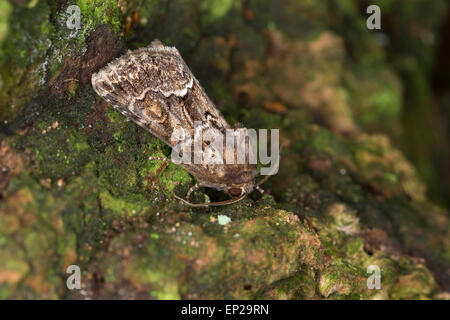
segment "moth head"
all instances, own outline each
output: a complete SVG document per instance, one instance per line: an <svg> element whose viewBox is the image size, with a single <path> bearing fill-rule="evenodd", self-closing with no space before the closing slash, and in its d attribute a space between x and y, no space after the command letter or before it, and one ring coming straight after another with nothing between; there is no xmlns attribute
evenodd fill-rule
<svg viewBox="0 0 450 320"><path fill-rule="evenodd" d="M232 198L237 198L249 194L253 191L255 184L256 171L252 170L250 171L245 171L241 172L237 175L230 179L229 184L226 189L227 194Z"/></svg>
<svg viewBox="0 0 450 320"><path fill-rule="evenodd" d="M257 184L255 184L256 170L252 170L248 171L244 170L245 171L240 171L238 175L229 176L229 186L222 186L219 190L225 191L230 197L230 199L223 201L208 203L192 203L174 194L175 198L179 199L186 204L190 206L197 207L201 207L218 206L227 205L241 201L243 199L252 192L254 188L258 188Z"/></svg>
<svg viewBox="0 0 450 320"><path fill-rule="evenodd" d="M236 198L239 197L245 193L245 190L243 188L237 187L231 187L227 189L227 191L228 195L232 198Z"/></svg>

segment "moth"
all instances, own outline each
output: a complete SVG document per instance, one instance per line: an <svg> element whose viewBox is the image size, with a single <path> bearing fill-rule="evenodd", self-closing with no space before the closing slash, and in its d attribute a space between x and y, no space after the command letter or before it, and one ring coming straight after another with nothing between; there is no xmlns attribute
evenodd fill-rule
<svg viewBox="0 0 450 320"><path fill-rule="evenodd" d="M204 128L211 129L214 134L225 136L226 129L232 129L183 60L178 50L174 47L165 46L162 42L156 39L147 47L128 52L92 75L91 81L95 92L103 98L117 110L174 149L180 141L174 139L173 131L178 128L184 128L192 137L194 134L194 123L201 122ZM242 200L255 189L263 193L259 185L266 181L269 176L256 183L257 165L248 163L234 164L187 163L182 166L195 177L198 182L186 193L186 200L176 195L174 196L190 206L214 206L230 204ZM191 203L190 198L193 192L201 187L207 187L226 192L231 198L226 201L207 203ZM169 162L173 162L172 158L150 157L149 160L159 160ZM204 151L209 142L203 140L200 151ZM224 154L231 151L225 149ZM189 151L194 153L193 148Z"/></svg>

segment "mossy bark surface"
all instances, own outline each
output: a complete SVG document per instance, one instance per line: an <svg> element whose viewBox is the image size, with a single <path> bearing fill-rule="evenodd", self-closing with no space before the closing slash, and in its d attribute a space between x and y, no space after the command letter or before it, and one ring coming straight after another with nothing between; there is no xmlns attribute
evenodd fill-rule
<svg viewBox="0 0 450 320"><path fill-rule="evenodd" d="M4 15L0 17L0 276L0 298L94 299L99 298L208 299L420 299L448 298L450 254L449 215L429 201L415 169L391 141L400 141L404 83L396 67L389 63L380 39L365 27L365 18L354 1L151 1L86 0L68 1L0 1ZM122 52L148 45L155 37L178 48L185 60L230 124L240 122L249 128L280 128L281 140L289 144L281 156L280 172L264 186L270 195L252 195L240 203L218 208L190 208L172 198L173 192L184 193L196 180L180 166L147 160L149 156L169 156L170 148L106 104L91 88L90 76ZM81 290L67 290L67 266L75 264L82 268ZM424 0L381 8L407 20L411 7L423 5ZM68 5L78 5L81 13L81 28L77 30L67 28ZM381 290L367 288L368 266L378 266L381 271ZM197 199L222 199L218 192L202 189L193 196ZM438 30L440 15L425 18L426 28ZM445 5L445 1L432 1L438 13Z"/></svg>

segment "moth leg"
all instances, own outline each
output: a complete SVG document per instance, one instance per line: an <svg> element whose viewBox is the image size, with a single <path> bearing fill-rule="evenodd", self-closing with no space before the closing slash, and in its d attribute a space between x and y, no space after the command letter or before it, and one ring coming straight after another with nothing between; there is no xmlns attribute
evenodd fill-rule
<svg viewBox="0 0 450 320"><path fill-rule="evenodd" d="M159 177L161 173L168 165L168 164L169 163L165 162L157 169L156 173L158 185L159 185L160 189L162 189L162 187L159 180Z"/></svg>
<svg viewBox="0 0 450 320"><path fill-rule="evenodd" d="M198 183L197 183L189 189L186 195L186 198L189 202L190 200L190 198L193 192L199 189L202 186Z"/></svg>
<svg viewBox="0 0 450 320"><path fill-rule="evenodd" d="M265 193L263 189L258 186L254 186L256 187L254 188L262 194L264 194Z"/></svg>
<svg viewBox="0 0 450 320"><path fill-rule="evenodd" d="M204 203L196 203L198 204L192 203L190 202L180 197L179 197L175 194L174 193L174 197L179 200L188 205L192 207L202 207L221 206L226 205L238 202L245 198L246 196L246 194L243 195L237 198L230 199L225 201L218 202Z"/></svg>
<svg viewBox="0 0 450 320"><path fill-rule="evenodd" d="M167 167L168 163L167 162L163 162L156 171L154 177L148 176L144 179L147 181L147 188L151 188L151 186L153 183L153 181L156 181L160 189L163 189L163 187L160 183L159 178L159 176L163 170Z"/></svg>
<svg viewBox="0 0 450 320"><path fill-rule="evenodd" d="M163 161L163 163L157 170L155 174L156 176L157 182L159 186L160 189L162 189L162 187L159 181L159 176L163 170L167 167L169 162L172 162L172 160L167 158L159 157L155 157L151 156L150 155L149 160L154 160Z"/></svg>

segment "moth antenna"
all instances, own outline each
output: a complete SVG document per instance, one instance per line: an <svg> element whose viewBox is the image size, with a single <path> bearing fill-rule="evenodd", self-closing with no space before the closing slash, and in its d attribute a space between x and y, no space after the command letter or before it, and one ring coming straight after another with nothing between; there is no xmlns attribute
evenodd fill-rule
<svg viewBox="0 0 450 320"><path fill-rule="evenodd" d="M258 188L259 184L260 185L264 183L271 177L273 172L275 169L276 168L278 169L280 161L280 156L283 149L288 144L285 142L280 146L279 155L277 158L277 161L275 167L274 165L274 169L265 177L257 183L255 184L255 188ZM260 191L258 189L256 190Z"/></svg>
<svg viewBox="0 0 450 320"><path fill-rule="evenodd" d="M220 206L227 205L238 202L242 200L246 197L246 194L243 195L238 198L234 199L230 199L225 201L215 202L207 203L203 203L195 204L188 201L174 194L174 197L186 204L193 207L201 207Z"/></svg>
<svg viewBox="0 0 450 320"><path fill-rule="evenodd" d="M265 177L257 183L255 184L255 188L259 191L258 189L260 185L266 182L271 176L270 173L269 175L265 175L267 176Z"/></svg>

